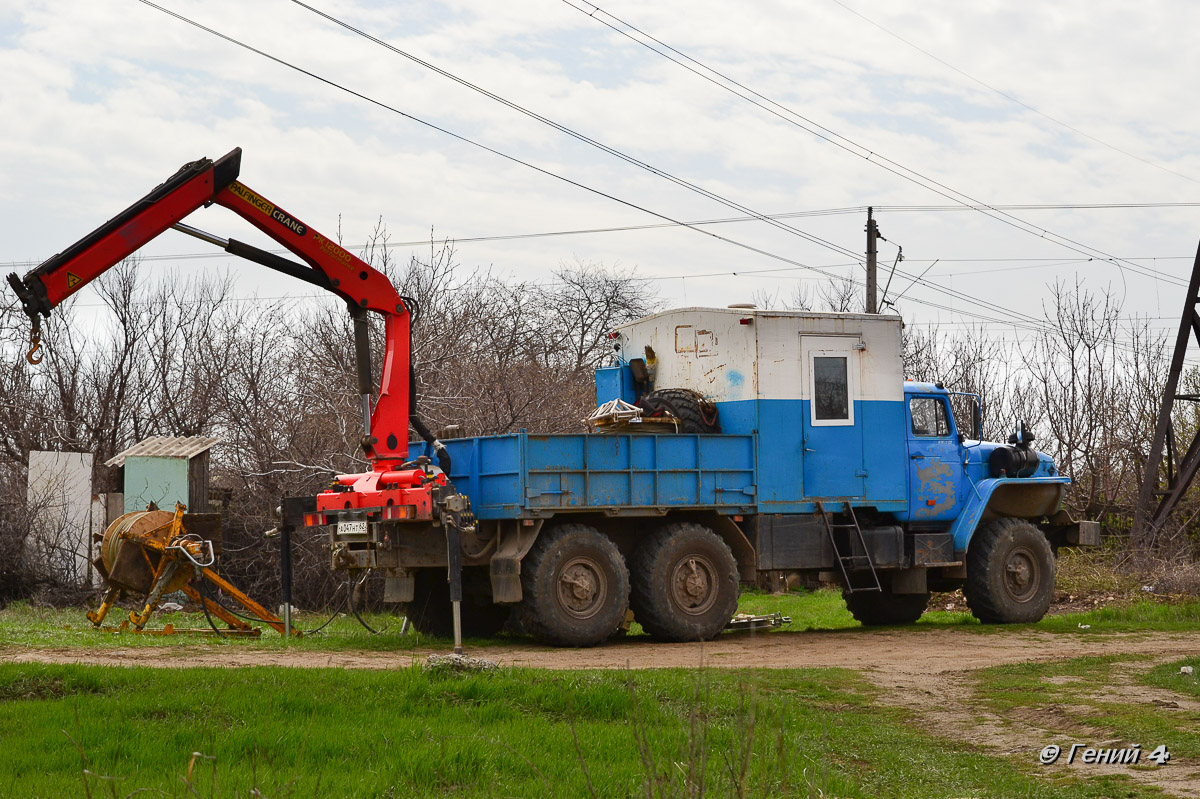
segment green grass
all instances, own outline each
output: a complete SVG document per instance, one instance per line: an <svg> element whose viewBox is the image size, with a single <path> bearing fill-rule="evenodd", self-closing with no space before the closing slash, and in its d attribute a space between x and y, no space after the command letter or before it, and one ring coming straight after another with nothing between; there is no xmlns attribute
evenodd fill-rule
<svg viewBox="0 0 1200 799"><path fill-rule="evenodd" d="M1200 601L1193 600L1176 603L1164 603L1146 599L1139 599L1127 605L1112 605L1084 612L1048 616L1031 628L1051 632L1067 632L1095 634L1109 632L1191 632L1200 630ZM1081 624L1091 626L1087 629L1079 628Z"/></svg>
<svg viewBox="0 0 1200 799"><path fill-rule="evenodd" d="M365 620L384 635L370 635L352 616L342 615L318 635L285 643L277 633L266 627L259 639L176 636L147 636L98 632L85 619L82 610L34 608L25 603L15 603L0 612L0 644L30 648L73 647L190 647L200 642L214 646L290 647L308 651L370 650L407 652L418 647L446 648L447 641L414 635L398 636L402 619L391 614L367 614ZM918 629L951 628L978 633L994 633L1017 629L1081 635L1154 631L1200 631L1200 601L1169 604L1140 599L1127 605L1115 605L1086 612L1050 615L1035 625L980 625L969 613L930 609L917 624ZM738 612L760 614L779 612L792 618L792 624L771 634L802 634L808 631L862 630L861 625L850 616L837 590L775 595L752 591L742 594ZM158 628L169 622L180 628L208 629L202 613L156 615L147 627ZM474 646L529 645L529 639L504 637L469 641ZM328 617L320 614L302 614L295 622L300 629L316 627ZM126 614L115 608L108 620L117 625ZM641 628L635 622L630 635L641 635Z"/></svg>
<svg viewBox="0 0 1200 799"><path fill-rule="evenodd" d="M397 636L403 619L390 614L364 614L364 620L383 635L371 635L351 616L343 614L317 635L285 642L277 632L261 623L262 633L258 638L176 635L142 635L96 630L85 617L82 608L35 608L26 603L15 603L0 611L0 645L42 648L53 647L193 647L199 644L217 646L288 647L321 651L334 651L347 649L392 651L413 649L426 642L415 635ZM146 629L161 629L168 623L179 629L211 630L203 613L169 613L153 615ZM292 621L298 629L314 629L328 618L328 614L300 614ZM129 612L115 607L104 622L106 626L118 626ZM215 620L223 629L223 622Z"/></svg>
<svg viewBox="0 0 1200 799"><path fill-rule="evenodd" d="M1165 664L1156 667L1142 678L1142 683L1148 686L1168 690L1191 698L1200 701L1200 656L1176 662ZM1190 675L1181 673L1181 667L1190 666L1194 672Z"/></svg>
<svg viewBox="0 0 1200 799"><path fill-rule="evenodd" d="M411 668L379 673L322 669L157 669L3 664L0 675L0 795L28 797L127 796L143 788L166 796L612 796L1064 797L1153 796L1157 793L1114 778L1050 777L1032 762L979 754L966 742L935 739L912 725L906 711L876 704L874 689L854 672L844 670L572 672L508 670L486 675L446 675Z"/></svg>
<svg viewBox="0 0 1200 799"><path fill-rule="evenodd" d="M1168 746L1173 758L1196 762L1200 757L1200 712L1186 707L1170 707L1172 702L1178 703L1174 693L1200 700L1200 682L1195 675L1179 674L1182 664L1200 671L1200 657L1158 666L1146 672L1126 669L1122 666L1146 660L1146 656L1118 654L1099 657L1085 657L1051 663L1032 663L1000 666L981 671L977 676L977 696L1002 719L1030 714L1072 736L1072 741L1094 746L1104 741L1119 740L1116 746L1140 744L1145 753L1162 743Z"/></svg>

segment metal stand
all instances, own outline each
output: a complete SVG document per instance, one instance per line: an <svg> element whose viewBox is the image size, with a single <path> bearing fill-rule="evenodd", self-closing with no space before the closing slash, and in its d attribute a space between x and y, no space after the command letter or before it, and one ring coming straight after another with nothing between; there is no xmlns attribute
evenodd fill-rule
<svg viewBox="0 0 1200 799"><path fill-rule="evenodd" d="M447 544L449 593L452 605L452 612L454 643L454 652L459 655L463 654L462 641L462 621L461 617L462 591L462 566L460 533L456 523L445 524Z"/></svg>
<svg viewBox="0 0 1200 799"><path fill-rule="evenodd" d="M292 617L292 603L293 571L291 539L292 527L284 523L280 529L280 559L281 591L283 603L283 616L284 630L283 634L285 641L290 638L293 632Z"/></svg>
<svg viewBox="0 0 1200 799"><path fill-rule="evenodd" d="M1171 364L1140 490L1132 534L1135 547L1149 549L1156 545L1163 526L1191 484L1200 466L1200 430L1193 438L1182 460L1178 459L1176 438L1171 419L1175 401L1200 402L1200 395L1177 394L1178 385L1187 351L1193 335L1200 341L1200 310L1196 307L1200 301L1200 246L1198 249L1184 305ZM1165 455L1167 473L1160 472Z"/></svg>

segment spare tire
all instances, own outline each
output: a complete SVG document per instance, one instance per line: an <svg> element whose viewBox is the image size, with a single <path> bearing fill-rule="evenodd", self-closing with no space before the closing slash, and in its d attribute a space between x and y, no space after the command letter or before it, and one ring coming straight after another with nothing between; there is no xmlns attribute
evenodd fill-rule
<svg viewBox="0 0 1200 799"><path fill-rule="evenodd" d="M668 414L679 420L678 433L719 433L720 429L717 406L698 392L688 389L671 388L653 391L641 399L637 404L643 411L643 418L657 418Z"/></svg>

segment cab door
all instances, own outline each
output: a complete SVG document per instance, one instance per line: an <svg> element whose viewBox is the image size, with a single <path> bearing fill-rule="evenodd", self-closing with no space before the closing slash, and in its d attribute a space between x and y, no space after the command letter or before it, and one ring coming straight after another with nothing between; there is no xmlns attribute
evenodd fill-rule
<svg viewBox="0 0 1200 799"><path fill-rule="evenodd" d="M946 397L938 395L909 395L908 404L909 497L909 518L914 521L950 521L957 517L964 476L961 452Z"/></svg>

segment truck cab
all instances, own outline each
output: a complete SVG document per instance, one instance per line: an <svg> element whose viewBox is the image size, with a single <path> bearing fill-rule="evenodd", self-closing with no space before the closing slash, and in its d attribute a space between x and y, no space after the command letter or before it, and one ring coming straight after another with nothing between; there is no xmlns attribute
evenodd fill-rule
<svg viewBox="0 0 1200 799"><path fill-rule="evenodd" d="M906 439L908 458L908 509L896 515L902 521L932 524L948 524L957 516L959 502L969 490L967 470L970 449L958 430L947 392L937 385L907 381L904 387L906 410Z"/></svg>
<svg viewBox="0 0 1200 799"><path fill-rule="evenodd" d="M940 384L906 381L904 387L907 415L907 446L910 463L908 511L897 514L897 518L907 522L929 524L950 524L959 516L961 503L968 498L980 482L997 477L1032 478L1056 478L1056 482L1062 484L1052 457L1031 448L1034 438L1027 432L1022 433L1020 442L1010 442L1010 446L980 440L980 399L978 395L950 392ZM970 415L965 421L955 414L951 400L953 395L967 401L958 404L969 407ZM969 431L962 430L959 425L964 421L971 426ZM992 461L994 454L997 462L994 469Z"/></svg>

